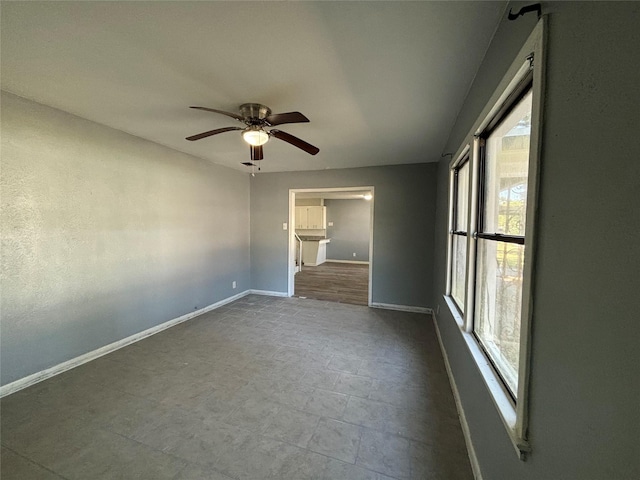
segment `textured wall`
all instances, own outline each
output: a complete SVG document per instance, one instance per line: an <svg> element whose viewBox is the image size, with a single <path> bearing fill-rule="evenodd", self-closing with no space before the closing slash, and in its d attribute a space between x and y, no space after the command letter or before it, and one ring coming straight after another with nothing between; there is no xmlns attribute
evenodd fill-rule
<svg viewBox="0 0 640 480"><path fill-rule="evenodd" d="M253 289L287 292L288 273L287 268L288 232L282 230L282 223L288 221L289 189L361 186L375 186L372 284L373 302L415 306L430 307L433 296L433 253L435 210L435 197L437 163L316 171L260 174L251 179L251 276Z"/></svg>
<svg viewBox="0 0 640 480"><path fill-rule="evenodd" d="M640 148L638 143L640 100L638 65L640 58L640 5L632 2L544 2L543 9L549 16L546 98L544 108L537 248L534 278L529 428L532 452L526 462L518 461L506 432L459 331L442 298L445 289L447 194L447 161L441 162L438 180L438 202L436 252L436 300L440 306L439 325L466 414L484 479L571 479L592 480L640 478L640 461L637 454L637 434L640 423L639 322L640 208ZM451 136L447 151L455 151L535 24L535 15L527 15L512 23L503 19Z"/></svg>
<svg viewBox="0 0 640 480"><path fill-rule="evenodd" d="M338 260L369 261L370 220L371 214L371 202L364 200L352 200L330 199L324 201L327 208L327 222L333 222L333 226L327 226L327 236L331 238L331 242L327 246L327 259Z"/></svg>
<svg viewBox="0 0 640 480"><path fill-rule="evenodd" d="M5 384L228 297L249 288L249 185L247 176L36 103L2 93L2 226L2 383ZM236 291L231 289L232 280L239 282Z"/></svg>

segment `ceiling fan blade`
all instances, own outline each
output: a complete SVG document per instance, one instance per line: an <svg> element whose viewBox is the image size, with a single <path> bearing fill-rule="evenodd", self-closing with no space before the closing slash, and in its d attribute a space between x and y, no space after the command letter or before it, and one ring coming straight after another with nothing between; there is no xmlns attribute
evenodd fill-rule
<svg viewBox="0 0 640 480"><path fill-rule="evenodd" d="M238 120L240 121L244 121L244 118L240 115L228 112L210 108L206 107L196 106L190 106L189 108L202 110L225 115Z"/></svg>
<svg viewBox="0 0 640 480"><path fill-rule="evenodd" d="M267 133L277 138L293 145L299 148L312 155L316 155L319 151L318 148L292 135L282 131L274 129Z"/></svg>
<svg viewBox="0 0 640 480"><path fill-rule="evenodd" d="M290 112L286 113L279 113L270 115L264 119L268 124L272 126L284 124L295 123L302 123L309 122L309 119L300 112Z"/></svg>
<svg viewBox="0 0 640 480"><path fill-rule="evenodd" d="M264 158L263 155L263 149L262 145L258 146L256 146L250 145L250 149L251 159L253 161L261 160Z"/></svg>
<svg viewBox="0 0 640 480"><path fill-rule="evenodd" d="M214 135L230 131L239 130L244 130L239 127L225 127L223 128L215 129L188 137L186 137L186 140L193 141L208 137Z"/></svg>

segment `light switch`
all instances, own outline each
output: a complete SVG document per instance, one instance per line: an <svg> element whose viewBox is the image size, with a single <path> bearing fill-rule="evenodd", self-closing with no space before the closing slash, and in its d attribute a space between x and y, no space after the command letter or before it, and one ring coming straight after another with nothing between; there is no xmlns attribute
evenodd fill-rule
<svg viewBox="0 0 640 480"><path fill-rule="evenodd" d="M283 230L287 230L287 224L285 221L282 225Z"/></svg>

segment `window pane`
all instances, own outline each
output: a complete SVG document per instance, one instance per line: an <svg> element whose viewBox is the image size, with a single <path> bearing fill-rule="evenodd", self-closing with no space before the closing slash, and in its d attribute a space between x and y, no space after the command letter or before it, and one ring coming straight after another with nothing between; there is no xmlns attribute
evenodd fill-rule
<svg viewBox="0 0 640 480"><path fill-rule="evenodd" d="M474 317L474 330L488 354L514 396L517 392L520 336L520 329L524 252L524 246L515 244L478 239L476 298L476 305Z"/></svg>
<svg viewBox="0 0 640 480"><path fill-rule="evenodd" d="M531 125L532 95L530 91L504 119L496 128L486 140L485 159L485 174L483 232L524 236L527 194L527 184Z"/></svg>
<svg viewBox="0 0 640 480"><path fill-rule="evenodd" d="M461 235L453 235L453 246L452 269L452 279L451 294L460 310L464 312L466 270L467 238Z"/></svg>
<svg viewBox="0 0 640 480"><path fill-rule="evenodd" d="M467 160L462 167L457 170L457 189L456 212L456 219L455 230L460 231L467 231L468 211L469 179L469 163Z"/></svg>

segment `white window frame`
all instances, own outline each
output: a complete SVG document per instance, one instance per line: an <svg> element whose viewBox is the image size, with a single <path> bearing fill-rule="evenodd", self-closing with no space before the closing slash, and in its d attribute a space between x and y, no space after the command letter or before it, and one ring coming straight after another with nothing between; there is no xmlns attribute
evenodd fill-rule
<svg viewBox="0 0 640 480"><path fill-rule="evenodd" d="M544 94L545 62L544 54L546 25L546 17L543 17L535 27L467 136L450 163L449 208L449 231L446 293L444 298L455 320L459 324L461 334L467 345L520 459L524 460L531 447L527 439L530 362L531 358L531 332L533 295L534 265L536 245L537 199L541 143L542 110ZM509 97L531 70L533 64L533 86L532 122L529 156L528 187L526 215L526 232L523 280L517 401L514 401L507 388L482 349L473 333L473 319L475 303L476 253L477 242L474 236L478 226L478 216L480 145L479 137L502 108ZM461 314L451 296L452 269L452 256L453 200L453 171L471 150L470 179L467 256L466 295L464 314Z"/></svg>

